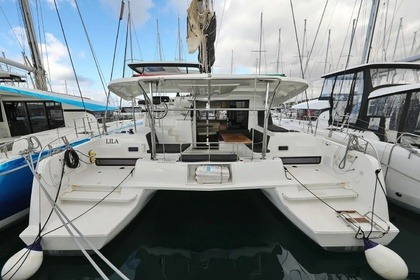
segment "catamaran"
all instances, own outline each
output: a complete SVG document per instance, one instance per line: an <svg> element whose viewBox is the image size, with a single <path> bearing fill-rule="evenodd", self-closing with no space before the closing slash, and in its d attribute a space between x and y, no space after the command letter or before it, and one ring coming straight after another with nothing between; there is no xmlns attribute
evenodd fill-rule
<svg viewBox="0 0 420 280"><path fill-rule="evenodd" d="M140 104L145 108L147 122L132 133L107 135L47 157L40 162L34 171L37 175L33 183L29 224L20 236L27 244L41 244L45 251L67 253L78 249L101 248L113 239L144 207L156 191L174 190L181 191L215 191L257 189L262 191L282 213L315 242L327 250L355 250L362 248L366 239L374 239L385 246L397 235L398 230L389 220L383 175L378 161L373 157L353 147L351 143L344 145L308 134L285 130L273 124L270 110L302 92L308 87L307 81L297 78L268 75L224 75L211 73L211 67L214 62L214 44L216 25L215 14L207 1L192 1L188 14L188 41L190 50L199 49L199 74L188 72L168 74L161 71L151 75L138 74L133 77L113 80L107 88L125 101L141 98ZM167 106L168 95L175 94L189 97L189 106ZM163 69L156 62L151 69Z"/></svg>
<svg viewBox="0 0 420 280"><path fill-rule="evenodd" d="M302 122L297 126L295 121L281 121L281 126L285 128L310 131L338 142L345 142L349 140L349 134L356 135L363 138L371 144L367 150L367 152L377 157L381 162L385 177L388 199L392 202L420 214L420 191L418 187L420 176L418 169L420 162L420 114L420 106L419 102L420 94L420 63L388 62L386 63L369 63L324 75L324 85L319 99L332 105L329 110L320 115L317 121L312 122L312 130L308 123Z"/></svg>
<svg viewBox="0 0 420 280"><path fill-rule="evenodd" d="M205 73L195 74L132 77L116 80L109 84L109 90L128 100L140 95L144 97L149 125L140 128L133 134L115 134L93 140L68 151L51 156L41 161L36 169L40 180L34 180L29 225L20 236L29 245L41 236L41 244L45 251L67 251L79 250L67 228L69 221L97 248L101 248L114 238L141 210L156 191L172 190L207 191L261 189L277 208L307 235L326 250L352 250L363 246L363 238L368 237L386 245L397 235L398 230L389 220L386 196L381 186L384 182L378 161L371 156L347 146L299 132L284 132L271 123L269 111L272 105L284 102L307 88L307 83L302 79L257 75L218 75ZM187 109L168 108L167 116L156 120L154 106L166 93L180 92L192 96L191 114L180 114ZM81 157L77 166L67 166L68 157ZM68 221L60 221L63 213ZM59 207L62 214L53 212Z"/></svg>

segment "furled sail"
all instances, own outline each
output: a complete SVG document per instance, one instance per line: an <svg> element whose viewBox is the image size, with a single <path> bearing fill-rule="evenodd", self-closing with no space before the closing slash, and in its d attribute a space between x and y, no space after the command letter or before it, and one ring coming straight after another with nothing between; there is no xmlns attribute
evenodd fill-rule
<svg viewBox="0 0 420 280"><path fill-rule="evenodd" d="M187 11L187 36L188 52L191 54L195 52L198 48L202 39L203 34L200 28L199 19L198 6L198 2L197 0L193 0L190 5L190 6Z"/></svg>
<svg viewBox="0 0 420 280"><path fill-rule="evenodd" d="M187 38L188 50L190 54L194 53L198 48L199 52L198 58L201 65L201 72L210 72L211 68L215 61L215 53L214 44L216 36L216 18L215 13L211 10L207 0L193 0L190 5L187 11Z"/></svg>

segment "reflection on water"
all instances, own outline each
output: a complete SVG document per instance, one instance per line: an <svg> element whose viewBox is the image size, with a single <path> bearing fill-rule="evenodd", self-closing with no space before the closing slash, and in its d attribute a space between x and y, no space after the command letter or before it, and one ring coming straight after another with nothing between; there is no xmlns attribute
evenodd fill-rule
<svg viewBox="0 0 420 280"><path fill-rule="evenodd" d="M342 253L326 252L306 237L272 206L260 191L213 192L188 192L160 191L153 198L141 214L112 242L102 250L105 256L131 279L315 279L382 279L369 268L363 253ZM391 207L390 212L394 223L400 228L401 232L389 247L402 256L410 269L409 279L419 279L420 266L416 255L420 248L420 221L419 216L396 207ZM84 257L55 257L45 256L43 265L33 279L99 279L99 276ZM25 226L24 222L1 234L4 238L0 242L1 249L0 260L1 265L24 244L16 237ZM95 256L94 258L111 279L121 279Z"/></svg>

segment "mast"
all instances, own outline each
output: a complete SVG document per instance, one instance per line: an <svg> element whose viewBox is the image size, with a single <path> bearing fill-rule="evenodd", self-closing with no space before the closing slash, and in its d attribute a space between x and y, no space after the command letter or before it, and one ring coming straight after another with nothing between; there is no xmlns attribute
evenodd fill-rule
<svg viewBox="0 0 420 280"><path fill-rule="evenodd" d="M324 67L324 73L326 73L326 70L328 61L328 57L330 42L331 29L329 29L328 34L327 46L325 58Z"/></svg>
<svg viewBox="0 0 420 280"><path fill-rule="evenodd" d="M178 59L175 58L176 61L182 61L184 60L182 56L182 51L183 47L181 39L180 24L180 19L178 15L178 38L177 42L178 50Z"/></svg>
<svg viewBox="0 0 420 280"><path fill-rule="evenodd" d="M414 56L414 46L416 45L416 41L417 31L414 32L414 33L412 45L410 52L411 57L413 54Z"/></svg>
<svg viewBox="0 0 420 280"><path fill-rule="evenodd" d="M397 46L400 33L402 26L402 22L403 18L401 16L400 20L399 29L398 27L397 36L395 42L392 58L392 61L396 60L395 59L395 55Z"/></svg>
<svg viewBox="0 0 420 280"><path fill-rule="evenodd" d="M257 60L257 66L256 64L257 70L257 74L260 74L261 72L261 56L262 52L267 52L264 50L262 50L262 37L263 19L263 13L261 12L260 22L260 26L259 43L259 50L254 50L251 52L258 52L259 54Z"/></svg>
<svg viewBox="0 0 420 280"><path fill-rule="evenodd" d="M301 57L304 58L305 56L305 49L307 33L307 19L304 19L304 26L302 44Z"/></svg>
<svg viewBox="0 0 420 280"><path fill-rule="evenodd" d="M25 26L26 33L28 41L29 46L31 51L33 67L34 67L35 85L37 89L46 91L48 90L47 86L45 70L43 68L39 49L37 44L37 40L35 34L33 22L32 20L30 8L27 0L20 0L21 10Z"/></svg>
<svg viewBox="0 0 420 280"><path fill-rule="evenodd" d="M280 62L281 58L280 60L281 44L281 29L279 29L279 34L278 49L277 57L276 66L276 72L278 75L279 71Z"/></svg>
<svg viewBox="0 0 420 280"><path fill-rule="evenodd" d="M261 72L261 62L262 46L262 35L263 19L263 13L261 12L260 29L259 47L259 52L258 69L258 74L262 73Z"/></svg>
<svg viewBox="0 0 420 280"><path fill-rule="evenodd" d="M163 50L162 49L160 36L159 27L158 19L156 20L157 34L157 51L159 55L159 60L162 61L164 60Z"/></svg>
<svg viewBox="0 0 420 280"><path fill-rule="evenodd" d="M380 2L380 0L373 0L371 12L369 20L367 34L365 40L364 49L362 55L361 64L365 64L368 63L371 49L371 45L373 40L373 36L376 23L377 16Z"/></svg>

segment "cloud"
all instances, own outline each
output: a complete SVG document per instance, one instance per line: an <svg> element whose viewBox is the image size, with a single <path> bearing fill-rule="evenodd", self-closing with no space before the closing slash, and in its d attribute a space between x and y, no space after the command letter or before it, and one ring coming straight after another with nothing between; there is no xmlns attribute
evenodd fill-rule
<svg viewBox="0 0 420 280"><path fill-rule="evenodd" d="M279 29L281 29L281 59L283 72L288 75L301 76L292 9L289 0L273 1L260 1L228 0L218 2L215 8L218 19L215 71L225 73L229 72L233 50L233 63L236 68L255 70L258 52L252 52L259 49L260 21L260 15L263 14L262 49L261 73L272 73L276 71L276 65L279 43ZM328 32L331 28L331 33L327 65L327 69L336 70L344 67L349 53L351 33L353 22L357 17L360 8L360 13L352 49L350 54L349 65L355 65L360 63L371 6L371 1L363 1L361 6L359 0L349 1L329 1L321 23L315 44L313 44L326 2L318 0L292 1L300 50L303 54L302 60L305 66L308 54L312 50L305 78L310 79L318 79L324 72L324 66L327 50ZM404 53L408 53L411 46L414 31L420 29L420 22L412 6L417 4L413 0L402 3L394 13L393 4L388 9L388 14L385 14L387 8L384 4L380 6L378 15L376 31L372 47L371 61L382 61L381 50L385 48L382 43L384 37L391 42L397 42L395 59L404 57ZM399 16L404 16L404 29L405 41L401 35L397 39L398 21ZM391 45L387 49L389 58L393 51ZM304 41L304 20L306 20L306 36ZM385 34L381 31L386 24L388 30Z"/></svg>
<svg viewBox="0 0 420 280"><path fill-rule="evenodd" d="M154 8L153 0L135 0L133 1L125 1L125 5L124 14L128 13L128 2L130 5L131 14L133 23L137 26L142 26L151 18L150 9ZM121 1L111 0L100 0L101 5L105 10L109 10L116 16L120 16L121 6Z"/></svg>
<svg viewBox="0 0 420 280"><path fill-rule="evenodd" d="M47 71L49 80L50 80L52 89L57 92L79 93L79 90L77 84L78 81L80 86L84 93L84 89L92 87L95 83L92 79L80 73L76 67L77 81L74 73L72 69L67 49L63 43L50 33L46 33L46 44L40 44L40 48L45 51L46 54L43 58L45 70Z"/></svg>

